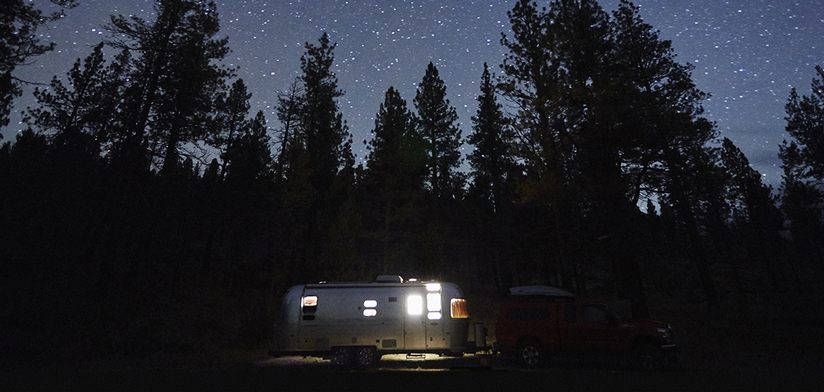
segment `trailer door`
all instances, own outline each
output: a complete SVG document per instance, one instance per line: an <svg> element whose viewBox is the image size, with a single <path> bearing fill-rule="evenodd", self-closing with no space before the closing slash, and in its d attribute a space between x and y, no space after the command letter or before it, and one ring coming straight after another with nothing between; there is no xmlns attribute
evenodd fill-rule
<svg viewBox="0 0 824 392"><path fill-rule="evenodd" d="M440 288L440 284L427 284L426 302L427 326L426 331L427 335L426 342L428 349L441 349L449 346L444 337L443 324L444 326L442 297Z"/></svg>
<svg viewBox="0 0 824 392"><path fill-rule="evenodd" d="M407 350L422 350L426 348L426 320L427 315L426 308L426 292L421 288L413 288L406 291L406 313L404 333L404 348Z"/></svg>

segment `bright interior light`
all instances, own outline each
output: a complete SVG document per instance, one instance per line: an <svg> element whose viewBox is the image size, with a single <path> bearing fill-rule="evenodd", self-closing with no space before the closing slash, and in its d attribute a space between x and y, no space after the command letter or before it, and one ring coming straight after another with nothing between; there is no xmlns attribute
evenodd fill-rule
<svg viewBox="0 0 824 392"><path fill-rule="evenodd" d="M467 318L469 317L466 305L466 299L451 298L451 318Z"/></svg>
<svg viewBox="0 0 824 392"><path fill-rule="evenodd" d="M431 312L441 312L441 297L440 293L427 293L427 310Z"/></svg>
<svg viewBox="0 0 824 392"><path fill-rule="evenodd" d="M317 306L317 296L311 295L313 296L307 296L303 297L302 302L302 306L305 307Z"/></svg>
<svg viewBox="0 0 824 392"><path fill-rule="evenodd" d="M363 306L366 308L375 308L377 305L377 301L375 300L365 300Z"/></svg>
<svg viewBox="0 0 824 392"><path fill-rule="evenodd" d="M441 284L439 283L427 283L426 286L427 291L432 292L437 292L441 290Z"/></svg>
<svg viewBox="0 0 824 392"><path fill-rule="evenodd" d="M376 309L371 309L371 308L369 309L364 309L363 311L363 315L366 317L372 317L376 316Z"/></svg>
<svg viewBox="0 0 824 392"><path fill-rule="evenodd" d="M431 320L440 320L441 318L441 312L429 312L428 315L428 319Z"/></svg>
<svg viewBox="0 0 824 392"><path fill-rule="evenodd" d="M423 312L423 300L422 296L418 295L410 295L407 299L407 310L409 315L421 315Z"/></svg>

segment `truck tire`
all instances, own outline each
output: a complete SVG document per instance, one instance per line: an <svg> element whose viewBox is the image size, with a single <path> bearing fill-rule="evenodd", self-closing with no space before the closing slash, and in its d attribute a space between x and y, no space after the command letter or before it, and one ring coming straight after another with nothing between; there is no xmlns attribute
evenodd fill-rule
<svg viewBox="0 0 824 392"><path fill-rule="evenodd" d="M549 363L549 357L547 352L539 340L531 339L525 341L518 346L517 354L519 362L526 367L531 368L535 368L545 366Z"/></svg>
<svg viewBox="0 0 824 392"><path fill-rule="evenodd" d="M665 366L665 361L664 356L660 348L648 342L641 342L635 346L632 355L632 359L634 364L638 369L648 371L655 371L663 369Z"/></svg>
<svg viewBox="0 0 824 392"><path fill-rule="evenodd" d="M377 352L376 348L370 346L368 347L363 347L358 349L356 356L357 365L362 368L372 368L377 367L380 357Z"/></svg>
<svg viewBox="0 0 824 392"><path fill-rule="evenodd" d="M335 367L342 368L347 367L352 365L354 358L354 352L347 347L336 347L333 348L331 357L332 363Z"/></svg>

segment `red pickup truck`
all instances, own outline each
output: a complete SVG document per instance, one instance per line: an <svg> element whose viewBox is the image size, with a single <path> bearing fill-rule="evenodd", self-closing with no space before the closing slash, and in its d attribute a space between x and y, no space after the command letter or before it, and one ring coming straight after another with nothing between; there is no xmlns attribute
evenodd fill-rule
<svg viewBox="0 0 824 392"><path fill-rule="evenodd" d="M557 288L546 286L521 286L512 288L510 298L503 306L497 319L496 334L498 349L504 354L515 355L527 368L547 365L551 356L572 355L625 355L640 369L657 370L676 360L678 348L674 342L670 325L654 320L626 320L603 304L576 300L573 294Z"/></svg>

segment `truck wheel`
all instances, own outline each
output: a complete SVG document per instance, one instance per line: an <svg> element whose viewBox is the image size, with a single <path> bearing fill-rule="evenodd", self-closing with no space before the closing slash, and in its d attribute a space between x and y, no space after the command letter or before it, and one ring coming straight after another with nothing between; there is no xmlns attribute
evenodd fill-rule
<svg viewBox="0 0 824 392"><path fill-rule="evenodd" d="M337 367L346 367L351 365L353 361L353 353L349 348L345 347L337 347L332 350L332 363Z"/></svg>
<svg viewBox="0 0 824 392"><path fill-rule="evenodd" d="M644 342L636 346L633 352L633 359L634 363L639 369L649 371L663 370L665 362L663 354L659 348L650 343Z"/></svg>
<svg viewBox="0 0 824 392"><path fill-rule="evenodd" d="M531 368L542 366L544 366L549 363L549 358L547 353L540 342L535 340L529 340L521 344L518 349L517 353L519 361L525 366Z"/></svg>
<svg viewBox="0 0 824 392"><path fill-rule="evenodd" d="M380 357L374 347L362 347L357 352L356 359L359 366L363 368L369 368L376 367L379 361Z"/></svg>

